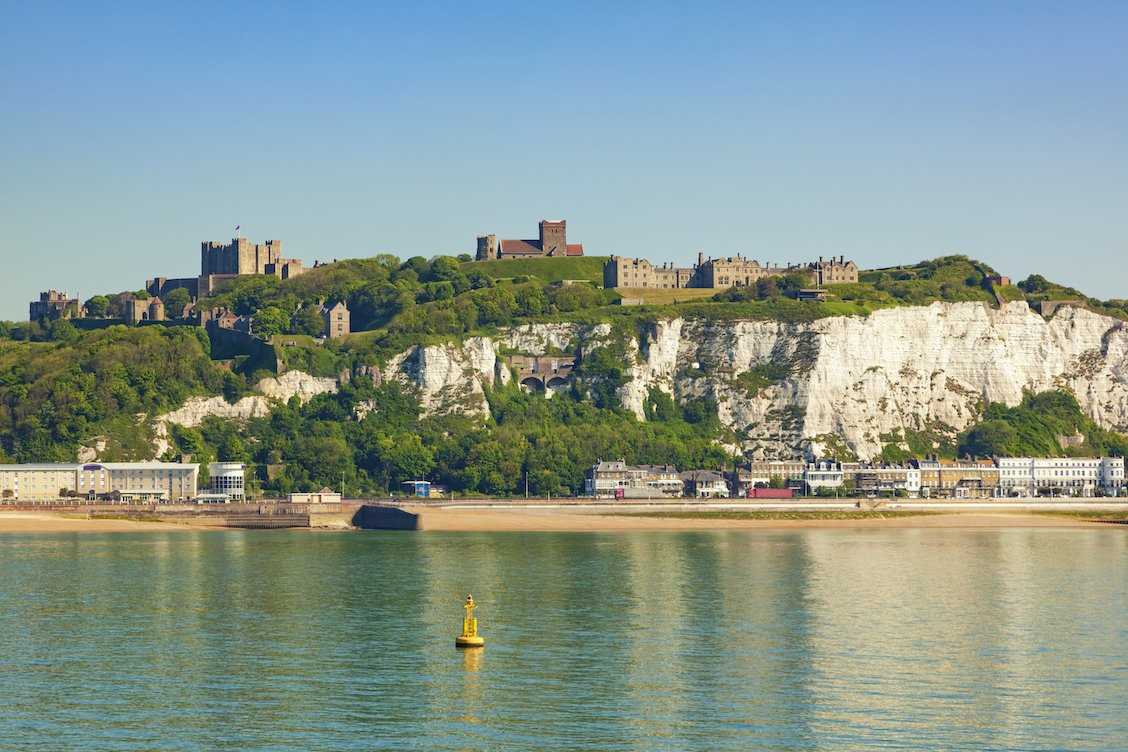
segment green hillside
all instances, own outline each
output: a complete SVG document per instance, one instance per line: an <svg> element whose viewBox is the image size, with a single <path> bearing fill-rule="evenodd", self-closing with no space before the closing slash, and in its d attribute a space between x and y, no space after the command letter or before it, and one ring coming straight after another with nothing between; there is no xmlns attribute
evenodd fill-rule
<svg viewBox="0 0 1128 752"><path fill-rule="evenodd" d="M489 261L473 261L464 263L462 269L467 272L477 271L496 280L523 277L535 278L545 283L552 283L568 280L586 280L601 286L603 282L603 266L610 257L596 256L518 259L509 259Z"/></svg>
<svg viewBox="0 0 1128 752"><path fill-rule="evenodd" d="M582 485L583 468L600 457L625 457L628 461L716 467L727 461L715 441L735 439L719 424L713 402L695 399L678 406L664 393L652 394L645 407L649 421L642 424L616 406L615 390L625 380L623 343L640 328L670 315L710 321L751 320L805 321L944 300L997 305L996 293L1005 300L1074 299L1093 309L1128 319L1125 301L1096 301L1035 275L1013 286L992 288L988 266L961 255L864 273L858 284L831 285L827 302L796 301L788 295L807 280L783 278L684 302L629 307L616 305L617 293L599 288L603 259L593 257L484 262L448 257L400 259L381 256L326 264L288 281L259 276L236 279L203 305L222 305L253 318L256 331L269 338L287 367L327 376L385 360L411 346L452 341L525 322L552 321L613 324L613 344L588 354L576 373L576 388L549 401L506 387L487 394L493 418L484 423L459 416L422 418L416 397L394 386L346 385L338 395L318 397L305 406L281 406L270 416L241 425L212 419L198 429L176 429L169 457L187 451L199 460L228 459L251 462L265 490L280 492L339 484L342 473L352 491L395 490L399 480L425 475L464 494L515 493L527 472L533 493L575 492ZM144 456L152 436L142 416L173 410L192 395L221 395L234 402L267 373L264 359L211 360L210 341L201 329L187 326L110 327L86 331L65 322L0 323L0 461L73 460L79 446L106 436L106 458L127 459ZM1104 432L1083 417L1071 397L1037 395L1015 408L987 406L982 423L957 437L953 431L907 432L886 438L888 459L929 452L1033 454L1123 452L1124 437ZM318 302L347 301L356 333L342 340L319 342ZM749 373L745 386L753 392L774 374ZM1057 436L1083 435L1083 446L1062 448ZM354 418L358 406L374 403L377 409L362 420ZM586 279L594 284L560 285L563 279ZM283 468L266 478L266 466Z"/></svg>

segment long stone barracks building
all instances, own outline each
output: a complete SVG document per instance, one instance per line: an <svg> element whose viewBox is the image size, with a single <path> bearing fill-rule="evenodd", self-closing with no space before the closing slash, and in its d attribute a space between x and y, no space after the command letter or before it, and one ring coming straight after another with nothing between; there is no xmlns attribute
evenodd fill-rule
<svg viewBox="0 0 1128 752"><path fill-rule="evenodd" d="M537 239L499 239L493 234L477 236L477 246L476 259L481 260L548 257L581 256L585 253L581 243L568 243L566 236L566 220L540 220Z"/></svg>
<svg viewBox="0 0 1128 752"><path fill-rule="evenodd" d="M33 464L0 465L0 503L48 501L76 497L90 500L107 499L126 501L187 501L197 497L198 464L143 462L139 463Z"/></svg>
<svg viewBox="0 0 1128 752"><path fill-rule="evenodd" d="M828 260L821 257L815 262L777 266L741 256L705 259L703 253L699 253L697 263L692 267L677 267L672 264L655 265L646 259L612 256L604 267L604 287L609 288L664 288L668 289L687 288L726 289L732 287L753 285L762 278L798 273L808 275L811 283L819 287L829 284L858 282L858 268L854 261L848 261L842 256Z"/></svg>

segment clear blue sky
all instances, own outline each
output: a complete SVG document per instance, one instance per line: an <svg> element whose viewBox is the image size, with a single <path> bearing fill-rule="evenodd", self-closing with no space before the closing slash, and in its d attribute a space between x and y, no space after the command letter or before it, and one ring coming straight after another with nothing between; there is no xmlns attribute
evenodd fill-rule
<svg viewBox="0 0 1128 752"><path fill-rule="evenodd" d="M688 261L697 249L781 261L844 253L867 268L963 251L1017 277L1038 271L1101 297L1128 297L1128 6L1123 3L646 3L542 4L525 2L352 4L133 3L0 2L0 261L0 318L25 318L28 299L49 286L82 294L140 288L146 277L198 274L200 240L228 239L237 223L250 239L282 238L288 254L311 261L388 252L404 256L471 251L476 232L528 238L541 217L567 217L570 237L589 251Z"/></svg>

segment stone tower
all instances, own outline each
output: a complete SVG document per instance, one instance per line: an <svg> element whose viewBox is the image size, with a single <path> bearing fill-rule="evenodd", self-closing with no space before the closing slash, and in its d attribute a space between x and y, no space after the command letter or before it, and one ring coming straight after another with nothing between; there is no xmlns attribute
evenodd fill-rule
<svg viewBox="0 0 1128 752"><path fill-rule="evenodd" d="M539 238L543 254L547 256L563 256L567 255L566 230L566 220L555 221L541 220L539 224Z"/></svg>
<svg viewBox="0 0 1128 752"><path fill-rule="evenodd" d="M477 238L477 247L476 260L493 260L499 258L497 237L492 233L487 235L479 235Z"/></svg>

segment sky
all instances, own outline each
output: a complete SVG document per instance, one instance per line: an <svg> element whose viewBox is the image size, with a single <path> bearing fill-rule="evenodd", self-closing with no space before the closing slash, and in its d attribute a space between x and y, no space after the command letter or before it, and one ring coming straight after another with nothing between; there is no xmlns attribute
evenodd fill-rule
<svg viewBox="0 0 1128 752"><path fill-rule="evenodd" d="M689 263L699 251L781 262L844 254L866 269L964 252L1017 279L1036 272L1101 298L1128 297L1128 5L1123 2L776 3L377 3L0 2L0 319L25 319L28 301L50 287L82 296L140 288L147 277L198 275L200 241L230 239L237 224L250 240L282 239L285 255L312 261L390 253L404 257L473 251L476 234L534 238L540 218L567 218L569 239L593 255L617 254Z"/></svg>

